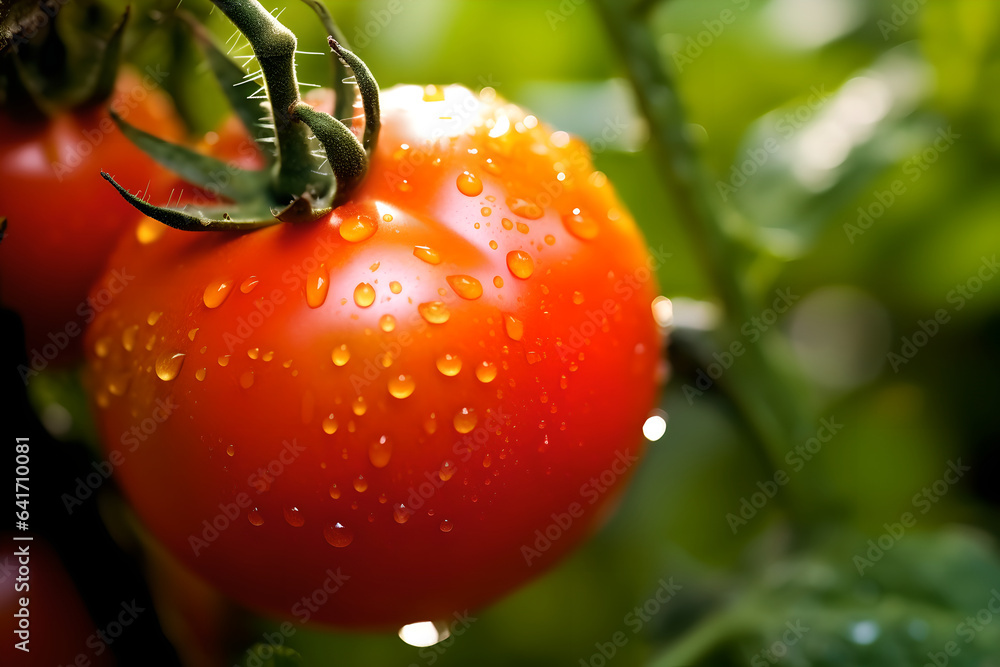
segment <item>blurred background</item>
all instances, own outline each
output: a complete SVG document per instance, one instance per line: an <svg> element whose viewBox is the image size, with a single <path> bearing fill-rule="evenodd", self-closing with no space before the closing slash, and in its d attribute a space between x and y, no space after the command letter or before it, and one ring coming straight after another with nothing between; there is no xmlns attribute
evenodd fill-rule
<svg viewBox="0 0 1000 667"><path fill-rule="evenodd" d="M650 449L617 514L599 534L561 566L491 607L432 648L411 646L396 637L299 629L284 641L306 665L885 665L1000 665L1000 559L996 548L1000 419L1000 219L1000 4L989 0L420 0L327 1L333 17L385 89L397 83L460 83L476 89L488 86L557 128L582 136L640 225L650 246L670 255L659 270L660 300L653 312L670 334L671 377L646 431ZM141 566L119 553L140 595L158 594L157 619L146 618L141 634L119 643L119 665L200 660L201 634L221 633L226 664L264 664L250 648L278 626L202 593L211 628L169 606L156 578L158 555L144 555ZM213 130L229 108L191 40L171 16L178 2L134 1L125 57L139 67L163 63L165 84L196 136ZM59 439L88 440L86 417L63 376L33 384L32 404ZM300 37L300 81L326 85L330 72L324 32L305 3L281 2L281 20ZM54 540L92 615L101 615L102 588L89 580L78 540ZM180 7L200 17L223 43L234 35L232 26L204 0L182 0ZM672 90L685 117L662 112L653 84ZM86 451L69 445L62 467L88 466ZM107 543L139 549L112 526ZM682 178L697 156L697 181ZM714 237L730 250L712 253ZM113 15L124 3L104 2ZM656 61L637 68L636 56Z"/></svg>

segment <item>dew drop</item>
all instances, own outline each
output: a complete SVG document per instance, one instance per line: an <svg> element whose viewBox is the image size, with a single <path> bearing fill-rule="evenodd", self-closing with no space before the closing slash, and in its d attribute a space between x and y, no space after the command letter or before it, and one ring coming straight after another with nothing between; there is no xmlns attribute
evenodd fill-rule
<svg viewBox="0 0 1000 667"><path fill-rule="evenodd" d="M502 218L501 223L504 229L509 230L513 229L514 223L510 219L506 218Z"/></svg>
<svg viewBox="0 0 1000 667"><path fill-rule="evenodd" d="M354 290L354 301L359 307L366 308L372 305L375 299L376 295L375 291L371 284L367 283L359 283Z"/></svg>
<svg viewBox="0 0 1000 667"><path fill-rule="evenodd" d="M545 243L550 246L554 244L556 240L554 236L550 234L551 235L546 235L544 238Z"/></svg>
<svg viewBox="0 0 1000 667"><path fill-rule="evenodd" d="M402 288L401 284L397 281L390 281L390 291L394 294L398 294L401 292Z"/></svg>
<svg viewBox="0 0 1000 667"><path fill-rule="evenodd" d="M341 492L336 483L333 483L329 488L329 494L332 499L339 499L341 496Z"/></svg>
<svg viewBox="0 0 1000 667"><path fill-rule="evenodd" d="M516 277L520 279L527 279L532 275L534 268L533 260L527 253L518 250L509 252L506 257L507 266L511 273Z"/></svg>
<svg viewBox="0 0 1000 667"><path fill-rule="evenodd" d="M158 320L159 320L163 313L160 311L152 311L147 318L147 325L151 326L155 325Z"/></svg>
<svg viewBox="0 0 1000 667"><path fill-rule="evenodd" d="M246 371L241 375L240 380L240 386L245 389L250 388L254 383L254 375L253 371Z"/></svg>
<svg viewBox="0 0 1000 667"><path fill-rule="evenodd" d="M386 333L390 332L394 330L396 326L396 319L390 314L386 314L381 317L379 321L379 325L381 330Z"/></svg>
<svg viewBox="0 0 1000 667"><path fill-rule="evenodd" d="M156 373L159 378L164 381L170 381L176 378L184 362L185 354L180 352L168 352L161 355L157 360L155 366Z"/></svg>
<svg viewBox="0 0 1000 667"><path fill-rule="evenodd" d="M392 452L392 443L383 435L376 441L371 444L368 451L370 461L375 468L384 468L389 463Z"/></svg>
<svg viewBox="0 0 1000 667"><path fill-rule="evenodd" d="M329 289L329 274L325 266L321 266L309 274L306 281L306 295L308 305L312 308L318 308L325 302Z"/></svg>
<svg viewBox="0 0 1000 667"><path fill-rule="evenodd" d="M404 524L409 520L413 513L412 511L403 504L400 503L393 506L393 518L396 523L400 524Z"/></svg>
<svg viewBox="0 0 1000 667"><path fill-rule="evenodd" d="M460 192L465 195L471 197L475 197L482 193L483 189L483 185L480 179L476 176L468 171L464 171L457 179L457 186Z"/></svg>
<svg viewBox="0 0 1000 667"><path fill-rule="evenodd" d="M95 353L99 358L104 358L109 354L112 342L112 338L109 336L104 336L97 340L94 347Z"/></svg>
<svg viewBox="0 0 1000 667"><path fill-rule="evenodd" d="M323 430L326 434L331 435L335 433L338 428L338 424L333 414L331 413L323 420L322 425Z"/></svg>
<svg viewBox="0 0 1000 667"><path fill-rule="evenodd" d="M443 481L447 481L451 479L457 470L457 466L451 461L445 461L442 465L438 473L439 478Z"/></svg>
<svg viewBox="0 0 1000 667"><path fill-rule="evenodd" d="M217 308L226 300L232 289L233 285L233 281L229 279L218 279L209 283L206 287L203 294L203 301L206 307L212 309Z"/></svg>
<svg viewBox="0 0 1000 667"><path fill-rule="evenodd" d="M284 518L288 524L294 527L300 527L304 525L305 521L304 517L299 509L293 506L294 507L287 507L283 510Z"/></svg>
<svg viewBox="0 0 1000 667"><path fill-rule="evenodd" d="M528 234L530 230L529 226L526 224L521 222L517 222L516 225L518 231L523 234Z"/></svg>
<svg viewBox="0 0 1000 667"><path fill-rule="evenodd" d="M484 217L489 217L492 213L492 211L490 207L483 207L481 210L481 215Z"/></svg>
<svg viewBox="0 0 1000 667"><path fill-rule="evenodd" d="M456 413L453 419L453 424L456 431L462 434L468 433L474 429L477 423L478 418L474 411L468 408L463 408Z"/></svg>
<svg viewBox="0 0 1000 667"><path fill-rule="evenodd" d="M199 330L199 328L193 328L188 332L188 336L189 340L193 342Z"/></svg>
<svg viewBox="0 0 1000 667"><path fill-rule="evenodd" d="M495 240L491 240L489 243L489 247L494 250L498 249L498 245Z"/></svg>
<svg viewBox="0 0 1000 667"><path fill-rule="evenodd" d="M353 481L353 487L357 492L362 493L366 491L368 487L368 483L366 479L361 474Z"/></svg>
<svg viewBox="0 0 1000 667"><path fill-rule="evenodd" d="M351 354L345 343L341 345L335 348L332 353L332 360L335 365L339 367L344 366L349 361Z"/></svg>
<svg viewBox="0 0 1000 667"><path fill-rule="evenodd" d="M371 237L376 231L376 225L374 221L359 216L352 220L346 220L341 223L339 231L342 238L351 243L357 243L365 240Z"/></svg>
<svg viewBox="0 0 1000 667"><path fill-rule="evenodd" d="M387 213L382 216L382 220L385 222L392 222L393 218L392 214Z"/></svg>
<svg viewBox="0 0 1000 667"><path fill-rule="evenodd" d="M418 311L423 318L429 323L434 324L442 324L448 321L450 317L450 312L444 302L437 301L422 303L418 305Z"/></svg>
<svg viewBox="0 0 1000 667"><path fill-rule="evenodd" d="M256 507L249 511L248 510L247 518L250 523L255 526L261 526L264 522L263 518L258 509Z"/></svg>
<svg viewBox="0 0 1000 667"><path fill-rule="evenodd" d="M505 314L504 317L506 332L512 340L519 341L523 337L524 329L524 325L521 320L509 314Z"/></svg>
<svg viewBox="0 0 1000 667"><path fill-rule="evenodd" d="M507 201L508 208L516 215L532 220L538 219L542 217L544 213L543 209L530 200L518 198L508 198Z"/></svg>
<svg viewBox="0 0 1000 667"><path fill-rule="evenodd" d="M353 413L357 416L363 416L367 410L367 404L364 398L359 396L352 402L352 409Z"/></svg>
<svg viewBox="0 0 1000 667"><path fill-rule="evenodd" d="M255 276L251 275L242 282L240 286L240 291L243 293L248 293L252 291L259 283L259 279Z"/></svg>
<svg viewBox="0 0 1000 667"><path fill-rule="evenodd" d="M249 358L254 360L258 359L260 353L259 348L255 347L247 350L247 354Z"/></svg>
<svg viewBox="0 0 1000 667"><path fill-rule="evenodd" d="M196 380L200 381L204 381L207 374L207 369L203 367L197 370L195 374Z"/></svg>
<svg viewBox="0 0 1000 667"><path fill-rule="evenodd" d="M218 363L220 367L224 367L228 365L231 355L223 355L218 358Z"/></svg>
<svg viewBox="0 0 1000 667"><path fill-rule="evenodd" d="M415 246L413 250L413 255L418 258L427 263L434 265L441 264L442 258L438 252L427 246Z"/></svg>
<svg viewBox="0 0 1000 667"><path fill-rule="evenodd" d="M152 218L144 217L135 230L137 239L140 243L145 245L153 242L159 239L166 231L166 225L160 223Z"/></svg>
<svg viewBox="0 0 1000 667"><path fill-rule="evenodd" d="M447 533L452 531L453 525L448 519L441 521L440 528L441 531Z"/></svg>
<svg viewBox="0 0 1000 667"><path fill-rule="evenodd" d="M432 434L436 432L437 426L437 422L435 413L431 413L428 417L424 422L424 429L427 434Z"/></svg>
<svg viewBox="0 0 1000 667"><path fill-rule="evenodd" d="M592 240L598 235L599 227L594 219L582 215L579 208L575 208L571 214L562 216L563 223L567 230L574 236L583 240Z"/></svg>
<svg viewBox="0 0 1000 667"><path fill-rule="evenodd" d="M482 296L483 290L480 281L473 277L466 275L453 275L446 278L449 284L456 294L465 299L469 300L473 300Z"/></svg>
<svg viewBox="0 0 1000 667"><path fill-rule="evenodd" d="M403 399L409 397L413 392L415 388L415 381L413 377L409 375L400 374L389 379L388 384L388 389L391 395L398 399Z"/></svg>
<svg viewBox="0 0 1000 667"><path fill-rule="evenodd" d="M133 325L126 328L122 333L122 345L126 351L131 352L134 350L139 328L139 325Z"/></svg>
<svg viewBox="0 0 1000 667"><path fill-rule="evenodd" d="M462 365L461 359L456 355L446 353L438 358L436 362L437 369L444 375L450 377L457 375L461 371Z"/></svg>
<svg viewBox="0 0 1000 667"><path fill-rule="evenodd" d="M488 361L484 361L476 367L476 378L483 383L488 383L495 379L498 371L496 365Z"/></svg>
<svg viewBox="0 0 1000 667"><path fill-rule="evenodd" d="M584 302L584 298L583 294L579 291L574 291L572 300L574 304L579 305Z"/></svg>
<svg viewBox="0 0 1000 667"><path fill-rule="evenodd" d="M349 546L352 542L354 538L353 532L338 522L333 525L324 528L324 537L329 544L335 547L341 548Z"/></svg>
<svg viewBox="0 0 1000 667"><path fill-rule="evenodd" d="M493 284L498 288L502 288L504 284L503 278L500 276L495 276L493 280Z"/></svg>

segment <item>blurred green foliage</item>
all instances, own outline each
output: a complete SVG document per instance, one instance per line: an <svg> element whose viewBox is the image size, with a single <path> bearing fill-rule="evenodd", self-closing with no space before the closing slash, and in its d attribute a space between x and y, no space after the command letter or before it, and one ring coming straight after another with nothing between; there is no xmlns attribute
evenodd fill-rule
<svg viewBox="0 0 1000 667"><path fill-rule="evenodd" d="M650 450L616 516L593 541L560 567L476 617L466 632L433 648L411 648L395 637L298 629L287 641L307 665L801 665L1000 665L1000 623L992 624L1000 574L993 537L997 531L1000 331L1000 281L984 280L1000 243L1000 39L1000 4L986 0L679 0L639 3L688 113L686 128L713 179L706 188L743 215L756 259L738 276L766 307L775 288L796 294L796 307L772 323L763 339L805 383L804 399L816 420L829 418L844 426L797 468L792 457L762 465L755 440L723 387L693 397L689 391L715 351L725 349L746 322L681 323L686 299L718 301L647 144L648 131L599 16L589 2L511 0L394 2L330 0L328 5L352 45L385 87L400 83L452 83L486 87L592 142L595 164L609 175L651 244L673 254L658 275L661 292L676 302L671 377L661 407L670 416L667 432ZM166 66L169 88L196 135L210 130L228 113L222 96L168 2L148 1L137 10L127 49L136 66ZM328 86L329 64L324 32L305 4L289 2L280 17L300 38L299 80ZM233 36L234 28L204 0L185 0L180 7L202 18L222 43ZM681 589L640 624L633 613L651 601L665 580ZM798 510L787 501L820 496L805 527L787 522ZM952 484L946 473L956 460L971 469ZM788 485L766 493L777 468L788 474ZM259 618L253 632L273 632L276 624ZM918 336L943 309L933 335ZM767 378L745 377L731 386L751 386ZM625 127L607 143L607 123ZM808 445L796 435L787 450ZM742 374L738 359L726 373Z"/></svg>

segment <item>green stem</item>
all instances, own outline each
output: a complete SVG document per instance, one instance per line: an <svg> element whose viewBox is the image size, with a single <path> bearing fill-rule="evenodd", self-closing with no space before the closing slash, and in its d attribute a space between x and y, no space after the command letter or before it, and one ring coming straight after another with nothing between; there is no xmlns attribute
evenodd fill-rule
<svg viewBox="0 0 1000 667"><path fill-rule="evenodd" d="M249 40L262 72L276 132L277 163L272 188L278 201L286 203L307 193L314 199L319 199L326 195L331 185L328 178L315 173L319 165L311 151L308 128L300 123L293 123L288 112L301 101L295 71L295 54L297 43L294 34L279 22L256 0L212 0Z"/></svg>
<svg viewBox="0 0 1000 667"><path fill-rule="evenodd" d="M687 132L682 106L674 83L662 63L654 38L643 17L624 10L616 0L597 0L596 4L613 41L623 58L641 108L650 124L650 139L667 187L704 268L727 313L729 321L737 325L731 333L735 335L741 323L749 321L763 311L757 300L750 295L740 278L754 257L749 248L738 240L745 222L735 211L724 206L710 195L703 169ZM733 398L742 417L773 468L783 468L783 459L791 444L814 428L809 423L809 414L793 381L763 341L746 346L738 368L727 373L724 380L732 385ZM803 514L800 502L786 503L792 515Z"/></svg>

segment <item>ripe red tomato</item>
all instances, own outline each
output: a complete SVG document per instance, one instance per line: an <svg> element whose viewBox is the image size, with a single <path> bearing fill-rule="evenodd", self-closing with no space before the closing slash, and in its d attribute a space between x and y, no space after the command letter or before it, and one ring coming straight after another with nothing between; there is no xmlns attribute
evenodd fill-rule
<svg viewBox="0 0 1000 667"><path fill-rule="evenodd" d="M125 239L108 266L136 266L134 284L97 317L86 335L90 386L100 427L123 488L150 531L189 566L234 598L278 616L344 626L377 627L446 618L494 599L553 564L591 532L622 489L642 451L641 430L657 391L662 342L649 307L656 293L641 235L602 174L594 171L584 144L552 130L514 106L455 86L443 89L406 86L382 93L382 134L367 177L348 203L314 223L280 224L249 233L190 233L146 224Z"/></svg>
<svg viewBox="0 0 1000 667"><path fill-rule="evenodd" d="M47 118L19 118L0 107L0 215L8 218L7 234L0 246L0 302L22 314L32 371L37 371L51 363L70 363L79 353L82 328L128 284L131 267L125 266L121 276L109 275L92 303L85 300L92 285L100 275L122 232L142 217L113 191L109 192L99 173L101 169L133 178L138 187L159 193L174 177L128 141L117 128L107 112L108 105L131 123L174 141L182 136L182 127L167 96L160 91L152 77L123 68L117 80L115 93L107 103L76 111L61 111Z"/></svg>

